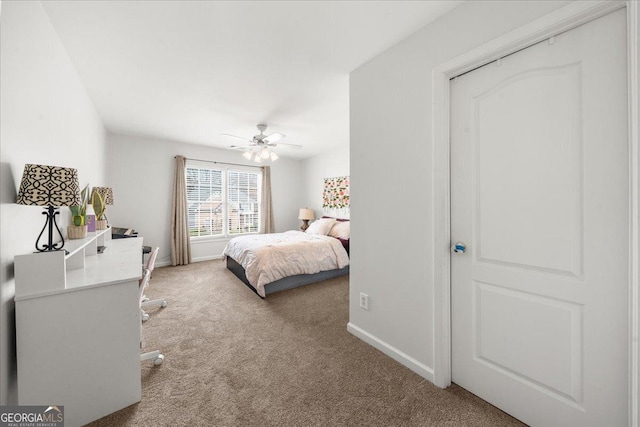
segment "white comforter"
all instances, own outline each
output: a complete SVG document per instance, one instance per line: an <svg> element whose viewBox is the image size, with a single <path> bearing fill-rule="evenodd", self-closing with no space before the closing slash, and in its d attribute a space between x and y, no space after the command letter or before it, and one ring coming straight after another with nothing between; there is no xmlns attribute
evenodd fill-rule
<svg viewBox="0 0 640 427"><path fill-rule="evenodd" d="M261 297L265 297L264 285L285 277L301 274L312 274L328 270L340 269L349 265L349 258L346 251L338 239L327 236L313 235L293 230L284 233L249 235L236 237L229 241L223 252L223 256L229 256L242 265L245 270L248 281L255 287Z"/></svg>

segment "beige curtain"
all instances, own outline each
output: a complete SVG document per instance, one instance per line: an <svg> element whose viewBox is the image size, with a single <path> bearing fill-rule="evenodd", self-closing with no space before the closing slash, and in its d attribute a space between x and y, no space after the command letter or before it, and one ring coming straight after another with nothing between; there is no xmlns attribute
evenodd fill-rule
<svg viewBox="0 0 640 427"><path fill-rule="evenodd" d="M187 207L186 180L185 172L186 164L186 158L182 156L176 156L175 171L173 190L171 237L171 257L173 266L180 265L188 265L191 261L190 240L189 233Z"/></svg>
<svg viewBox="0 0 640 427"><path fill-rule="evenodd" d="M261 229L263 233L274 233L275 231L271 193L270 165L261 167L262 173L262 186L261 190L262 200L261 210L262 214Z"/></svg>

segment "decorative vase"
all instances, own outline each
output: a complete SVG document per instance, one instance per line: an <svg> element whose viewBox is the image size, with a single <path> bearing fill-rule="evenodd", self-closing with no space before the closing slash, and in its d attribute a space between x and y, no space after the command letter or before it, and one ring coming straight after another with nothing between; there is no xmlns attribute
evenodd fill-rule
<svg viewBox="0 0 640 427"><path fill-rule="evenodd" d="M69 225L67 228L67 238L70 239L81 239L86 237L87 231L87 226L85 225L81 226Z"/></svg>
<svg viewBox="0 0 640 427"><path fill-rule="evenodd" d="M105 230L107 227L107 220L96 220L96 230Z"/></svg>
<svg viewBox="0 0 640 427"><path fill-rule="evenodd" d="M96 216L92 214L87 214L85 218L86 223L88 232L95 232L96 230Z"/></svg>

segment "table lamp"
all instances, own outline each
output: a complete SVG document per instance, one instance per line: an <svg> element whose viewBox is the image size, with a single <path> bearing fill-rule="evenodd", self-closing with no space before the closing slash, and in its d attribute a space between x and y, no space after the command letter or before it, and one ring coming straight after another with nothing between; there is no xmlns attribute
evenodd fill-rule
<svg viewBox="0 0 640 427"><path fill-rule="evenodd" d="M301 229L304 233L309 226L308 222L311 220L315 219L315 213L313 209L303 208L302 207L299 211L299 219L303 221L303 223Z"/></svg>
<svg viewBox="0 0 640 427"><path fill-rule="evenodd" d="M57 207L77 205L81 203L77 170L73 168L31 164L26 164L24 169L16 202L17 204L47 207L42 214L46 216L46 222L35 243L36 250L40 252L55 251L61 250L64 246L64 239L56 221L56 217L59 213ZM39 246L39 241L48 226L48 243ZM62 242L53 243L53 232L54 226Z"/></svg>

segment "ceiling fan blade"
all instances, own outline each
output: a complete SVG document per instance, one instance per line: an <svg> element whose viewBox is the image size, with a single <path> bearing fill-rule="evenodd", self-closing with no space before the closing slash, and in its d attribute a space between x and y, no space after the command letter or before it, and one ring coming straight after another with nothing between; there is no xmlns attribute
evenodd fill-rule
<svg viewBox="0 0 640 427"><path fill-rule="evenodd" d="M303 148L303 145L284 143L277 143L275 144L270 144L273 146L284 146L289 148L296 149L298 150Z"/></svg>
<svg viewBox="0 0 640 427"><path fill-rule="evenodd" d="M230 149L241 150L246 150L251 149L256 146L254 145L244 145L240 146L234 145L232 145L226 148Z"/></svg>
<svg viewBox="0 0 640 427"><path fill-rule="evenodd" d="M221 136L226 136L242 140L246 142L251 142L251 139L243 138L245 137L240 137L235 135L227 134L221 134Z"/></svg>
<svg viewBox="0 0 640 427"><path fill-rule="evenodd" d="M273 143L282 139L286 137L287 136L278 132L277 132L270 134L270 135L263 139L263 141L270 143Z"/></svg>

